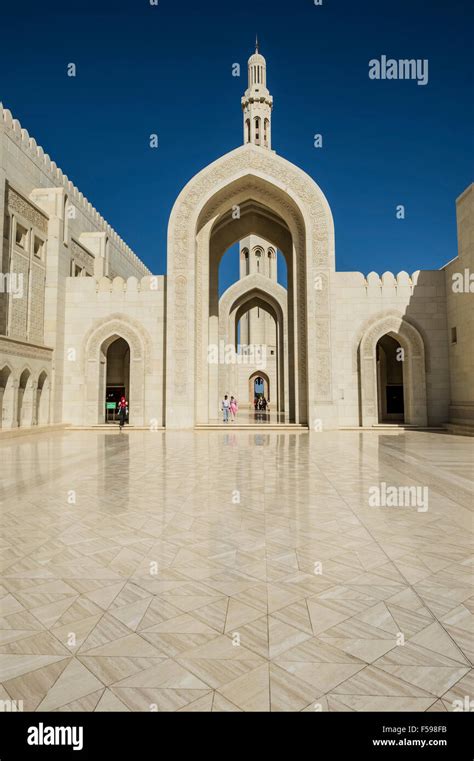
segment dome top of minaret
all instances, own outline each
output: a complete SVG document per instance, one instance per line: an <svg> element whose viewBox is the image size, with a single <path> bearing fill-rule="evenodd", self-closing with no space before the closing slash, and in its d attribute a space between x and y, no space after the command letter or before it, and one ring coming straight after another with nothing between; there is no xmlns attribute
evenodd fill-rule
<svg viewBox="0 0 474 761"><path fill-rule="evenodd" d="M266 61L263 55L259 51L259 47L258 36L256 36L255 51L248 60L248 66L255 64L262 65L266 65Z"/></svg>

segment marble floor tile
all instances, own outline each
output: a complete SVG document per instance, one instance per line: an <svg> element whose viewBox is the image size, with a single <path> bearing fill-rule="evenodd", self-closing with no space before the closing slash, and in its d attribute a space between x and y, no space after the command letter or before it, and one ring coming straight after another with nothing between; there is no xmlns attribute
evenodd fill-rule
<svg viewBox="0 0 474 761"><path fill-rule="evenodd" d="M0 491L0 697L24 701L25 710L101 712L154 711L204 712L307 711L453 711L474 694L473 452L471 439L427 432L342 431L312 434L207 431L164 434L128 430L123 436L101 431L61 431L0 441L2 476ZM428 486L429 510L370 507L369 488L381 484ZM72 489L77 497L74 506L66 498Z"/></svg>

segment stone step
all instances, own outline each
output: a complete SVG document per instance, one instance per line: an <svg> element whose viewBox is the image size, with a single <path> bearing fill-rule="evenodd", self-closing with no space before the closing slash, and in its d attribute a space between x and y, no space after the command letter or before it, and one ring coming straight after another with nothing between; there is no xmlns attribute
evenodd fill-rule
<svg viewBox="0 0 474 761"><path fill-rule="evenodd" d="M447 423L443 428L449 433L458 435L474 437L474 425L467 424Z"/></svg>
<svg viewBox="0 0 474 761"><path fill-rule="evenodd" d="M308 432L308 427L303 425L295 424L275 423L235 424L231 423L227 424L222 423L220 424L216 424L198 425L194 427L194 431L219 431L223 432L234 431L239 431L262 432L266 431L291 432L295 433L304 432Z"/></svg>
<svg viewBox="0 0 474 761"><path fill-rule="evenodd" d="M445 432L445 428L441 426L425 427L421 426L398 424L375 424L371 426L340 426L337 430L350 431L370 431L374 432L378 431L398 433L405 431L444 432Z"/></svg>
<svg viewBox="0 0 474 761"><path fill-rule="evenodd" d="M10 428L0 428L0 440L10 438L35 434L56 432L57 431L63 431L69 429L68 424L52 424L48 425L41 425Z"/></svg>

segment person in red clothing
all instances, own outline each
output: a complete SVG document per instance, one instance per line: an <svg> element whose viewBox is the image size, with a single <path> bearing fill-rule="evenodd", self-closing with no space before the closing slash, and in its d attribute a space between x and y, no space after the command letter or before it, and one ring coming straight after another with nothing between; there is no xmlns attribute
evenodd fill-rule
<svg viewBox="0 0 474 761"><path fill-rule="evenodd" d="M128 403L125 397L126 396L122 396L118 404L119 422L120 431L124 425L126 420L128 407Z"/></svg>

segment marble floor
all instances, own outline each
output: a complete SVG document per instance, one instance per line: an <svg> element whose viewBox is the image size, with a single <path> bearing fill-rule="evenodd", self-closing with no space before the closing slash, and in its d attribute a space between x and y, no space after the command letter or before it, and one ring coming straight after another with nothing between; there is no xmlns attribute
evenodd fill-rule
<svg viewBox="0 0 474 761"><path fill-rule="evenodd" d="M0 700L22 700L26 711L449 711L474 696L474 600L472 555L473 439L426 432L399 433L344 431L330 433L250 432L226 430L201 432L65 431L0 440L1 481ZM428 487L428 509L370 506L369 489L381 485Z"/></svg>

